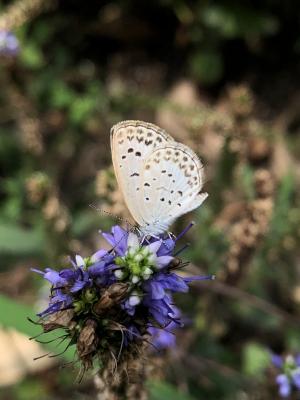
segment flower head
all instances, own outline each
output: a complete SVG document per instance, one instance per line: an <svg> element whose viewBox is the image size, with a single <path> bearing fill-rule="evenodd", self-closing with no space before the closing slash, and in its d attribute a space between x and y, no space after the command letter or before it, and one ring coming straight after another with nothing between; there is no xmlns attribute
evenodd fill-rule
<svg viewBox="0 0 300 400"><path fill-rule="evenodd" d="M296 356L288 355L285 357L280 356L276 354L272 354L272 362L274 366L281 370L281 373L276 376L276 382L279 387L279 393L281 397L285 398L289 397L293 390L300 391L300 359L299 355Z"/></svg>
<svg viewBox="0 0 300 400"><path fill-rule="evenodd" d="M109 251L101 249L91 256L84 258L78 255L71 262L71 267L58 271L47 267L44 271L33 269L52 284L48 308L39 314L41 324L46 332L61 327L65 328L73 343L76 343L78 355L83 364L84 370L91 367L95 356L102 358L109 354L122 356L130 347L135 346L144 341L145 335L151 335L155 346L159 348L175 345L174 329L183 325L181 321L179 310L173 304L172 292L187 292L191 281L211 278L209 277L196 277L184 278L176 273L176 268L180 266L181 261L174 256L173 252L177 238L152 237L146 238L125 230L118 226L114 226L110 233L103 233L103 237L107 240L112 247Z"/></svg>
<svg viewBox="0 0 300 400"><path fill-rule="evenodd" d="M0 55L11 56L13 56L17 54L19 50L19 43L15 35L11 32L3 30L0 30Z"/></svg>

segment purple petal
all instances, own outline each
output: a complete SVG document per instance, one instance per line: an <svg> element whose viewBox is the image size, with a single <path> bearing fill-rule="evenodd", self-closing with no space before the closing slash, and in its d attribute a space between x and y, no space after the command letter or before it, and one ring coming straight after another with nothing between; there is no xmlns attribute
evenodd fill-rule
<svg viewBox="0 0 300 400"><path fill-rule="evenodd" d="M135 313L135 308L137 307L130 305L128 300L127 300L122 304L122 308L131 316L133 316Z"/></svg>
<svg viewBox="0 0 300 400"><path fill-rule="evenodd" d="M34 272L35 272L41 275L44 275L44 271L34 268L30 268L31 271Z"/></svg>
<svg viewBox="0 0 300 400"><path fill-rule="evenodd" d="M124 344L126 346L128 346L129 342L135 339L136 337L141 338L143 338L142 337L139 331L134 325L129 325L125 331Z"/></svg>
<svg viewBox="0 0 300 400"><path fill-rule="evenodd" d="M296 354L295 358L296 364L299 368L300 366L300 354Z"/></svg>
<svg viewBox="0 0 300 400"><path fill-rule="evenodd" d="M159 329L154 327L150 327L149 329L148 327L148 332L152 335L153 339L152 340L153 345L158 349L161 349L175 347L176 343L176 338L173 332L168 331L164 329Z"/></svg>
<svg viewBox="0 0 300 400"><path fill-rule="evenodd" d="M123 256L125 253L127 249L127 244L128 232L118 226L114 226L113 228L112 226L111 234L109 233L104 233L103 231L102 235L106 240L109 243L113 246L118 255Z"/></svg>
<svg viewBox="0 0 300 400"><path fill-rule="evenodd" d="M161 256L156 259L156 264L158 268L162 268L167 266L174 258L175 257L169 256Z"/></svg>
<svg viewBox="0 0 300 400"><path fill-rule="evenodd" d="M162 240L158 240L146 246L147 249L152 253L156 254L158 250L161 246L162 242Z"/></svg>
<svg viewBox="0 0 300 400"><path fill-rule="evenodd" d="M278 368L282 368L283 364L283 360L281 356L276 354L272 354L271 359L271 361L274 366Z"/></svg>
<svg viewBox="0 0 300 400"><path fill-rule="evenodd" d="M106 273L108 269L105 262L104 261L100 261L90 266L87 270L90 276L95 277L99 275L102 275Z"/></svg>
<svg viewBox="0 0 300 400"><path fill-rule="evenodd" d="M167 296L165 296L164 299L158 300L151 299L146 297L143 301L144 305L148 306L150 314L153 316L158 323L164 326L168 325L172 320L172 317L169 315L172 315L173 311L170 304L169 305L170 298Z"/></svg>
<svg viewBox="0 0 300 400"><path fill-rule="evenodd" d="M42 317L48 314L50 314L59 311L62 307L63 309L63 302L57 302L54 304L50 305L47 309L42 312L37 314L40 317Z"/></svg>
<svg viewBox="0 0 300 400"><path fill-rule="evenodd" d="M76 255L75 257L76 265L79 267L83 267L85 264L83 257L79 255Z"/></svg>
<svg viewBox="0 0 300 400"><path fill-rule="evenodd" d="M284 384L289 383L289 381L288 377L284 374L281 374L277 376L276 379L276 383L280 385Z"/></svg>
<svg viewBox="0 0 300 400"><path fill-rule="evenodd" d="M194 281L207 280L213 280L215 279L215 275L208 275L206 276L197 276L185 277L183 278L186 283L189 283Z"/></svg>
<svg viewBox="0 0 300 400"><path fill-rule="evenodd" d="M163 286L158 282L154 280L149 280L145 285L145 289L147 290L150 295L152 299L157 300L163 299L165 295L165 292Z"/></svg>
<svg viewBox="0 0 300 400"><path fill-rule="evenodd" d="M89 275L87 271L81 271L80 275L80 279L77 279L74 284L70 290L70 292L74 293L80 290L84 287L89 284ZM80 269L79 270L80 272Z"/></svg>
<svg viewBox="0 0 300 400"><path fill-rule="evenodd" d="M83 281L76 281L75 283L70 290L70 292L74 293L79 291L80 290L85 286L86 286L87 282Z"/></svg>
<svg viewBox="0 0 300 400"><path fill-rule="evenodd" d="M17 39L13 33L1 29L0 34L0 54L16 54L19 48L19 43Z"/></svg>
<svg viewBox="0 0 300 400"><path fill-rule="evenodd" d="M60 276L60 274L56 271L49 268L46 268L45 271L46 271L44 274L44 278L54 285L58 285L67 284L66 280Z"/></svg>
<svg viewBox="0 0 300 400"><path fill-rule="evenodd" d="M77 278L79 276L80 272L77 270L75 271L71 269L64 269L59 272L60 277L61 277L69 283L73 280Z"/></svg>
<svg viewBox="0 0 300 400"><path fill-rule="evenodd" d="M300 389L300 369L298 369L293 372L292 373L292 380L297 389Z"/></svg>
<svg viewBox="0 0 300 400"><path fill-rule="evenodd" d="M173 273L171 273L165 274L161 273L158 278L160 282L165 289L168 289L177 292L188 292L189 288L184 279L177 275Z"/></svg>
<svg viewBox="0 0 300 400"><path fill-rule="evenodd" d="M72 297L70 295L62 293L60 290L56 290L56 292L55 296L52 297L51 302L52 303L60 302L64 302L66 304L71 304L72 302Z"/></svg>
<svg viewBox="0 0 300 400"><path fill-rule="evenodd" d="M157 252L158 257L159 256L163 256L172 254L173 251L175 246L175 241L170 238L168 239L162 240L162 242L161 246Z"/></svg>
<svg viewBox="0 0 300 400"><path fill-rule="evenodd" d="M94 264L95 263L99 261L105 256L109 253L106 250L102 249L99 250L92 255L91 260Z"/></svg>
<svg viewBox="0 0 300 400"><path fill-rule="evenodd" d="M291 391L291 386L288 378L285 374L281 374L277 376L276 381L279 386L279 392L282 397L287 397L290 395Z"/></svg>

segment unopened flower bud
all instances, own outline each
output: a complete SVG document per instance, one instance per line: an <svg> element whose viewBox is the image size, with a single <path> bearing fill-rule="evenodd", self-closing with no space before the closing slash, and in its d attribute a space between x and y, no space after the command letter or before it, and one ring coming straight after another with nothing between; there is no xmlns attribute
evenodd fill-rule
<svg viewBox="0 0 300 400"><path fill-rule="evenodd" d="M155 264L155 262L157 258L157 256L155 254L151 254L148 256L148 260L149 264Z"/></svg>
<svg viewBox="0 0 300 400"><path fill-rule="evenodd" d="M74 312L76 313L80 313L84 308L84 303L81 301L75 301L73 304L74 308Z"/></svg>
<svg viewBox="0 0 300 400"><path fill-rule="evenodd" d="M152 274L152 270L148 267L146 267L143 273L143 279L145 280L149 279Z"/></svg>
<svg viewBox="0 0 300 400"><path fill-rule="evenodd" d="M139 253L134 256L134 260L137 262L139 262L143 259L143 255L140 253Z"/></svg>
<svg viewBox="0 0 300 400"><path fill-rule="evenodd" d="M96 294L94 290L90 288L86 290L84 294L84 297L87 302L90 302L94 300L96 296Z"/></svg>
<svg viewBox="0 0 300 400"><path fill-rule="evenodd" d="M139 282L139 277L135 275L134 275L131 280L133 282L131 283L135 283L134 284Z"/></svg>
<svg viewBox="0 0 300 400"><path fill-rule="evenodd" d="M117 269L119 270L114 271L114 274L117 279L122 279L124 277L124 273L121 269Z"/></svg>
<svg viewBox="0 0 300 400"><path fill-rule="evenodd" d="M129 298L129 305L131 306L135 306L139 304L141 300L137 292L133 292L133 293Z"/></svg>

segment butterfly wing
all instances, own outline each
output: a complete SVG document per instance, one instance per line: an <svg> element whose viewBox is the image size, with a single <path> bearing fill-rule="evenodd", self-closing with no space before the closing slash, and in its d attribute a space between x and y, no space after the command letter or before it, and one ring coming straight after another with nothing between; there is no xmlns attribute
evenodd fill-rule
<svg viewBox="0 0 300 400"><path fill-rule="evenodd" d="M160 128L153 124L140 121L128 120L119 123L112 127L111 132L111 143L112 159L117 180L124 197L127 206L130 212L137 223L142 226L145 224L144 219L144 211L141 206L142 196L142 188L141 179L144 167L144 160L148 158L153 151L160 146L162 146L169 142L174 142L173 138Z"/></svg>
<svg viewBox="0 0 300 400"><path fill-rule="evenodd" d="M174 142L167 143L153 151L144 162L142 181L142 188L141 211L143 215L144 223L142 227L143 234L159 234L167 230L174 220L180 216L200 206L207 196L207 193L201 193L204 179L203 168L202 163L194 152L186 146L180 143Z"/></svg>

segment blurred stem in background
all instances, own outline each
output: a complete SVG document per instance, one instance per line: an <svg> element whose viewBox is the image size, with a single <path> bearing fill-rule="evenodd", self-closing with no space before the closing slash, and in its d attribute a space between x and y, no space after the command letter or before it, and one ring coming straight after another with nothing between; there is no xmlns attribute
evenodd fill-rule
<svg viewBox="0 0 300 400"><path fill-rule="evenodd" d="M17 0L5 8L4 12L0 13L0 30L11 31L28 22L39 15L41 13L55 7L58 1L54 0Z"/></svg>

